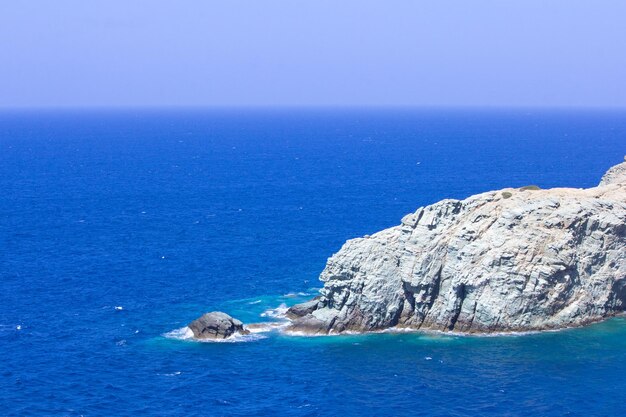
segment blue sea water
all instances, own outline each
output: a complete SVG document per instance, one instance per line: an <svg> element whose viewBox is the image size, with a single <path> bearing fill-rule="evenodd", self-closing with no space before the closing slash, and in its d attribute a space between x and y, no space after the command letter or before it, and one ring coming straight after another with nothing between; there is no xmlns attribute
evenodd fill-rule
<svg viewBox="0 0 626 417"><path fill-rule="evenodd" d="M0 415L110 416L115 415L283 416L526 415L560 416L623 415L626 411L626 319L618 318L586 328L523 336L471 337L421 333L383 334L303 338L273 332L236 343L201 343L179 340L166 336L205 312L219 308L247 322L267 321L265 311L311 297L321 285L317 279L327 259L345 240L397 224L403 215L443 198L462 198L485 190L524 185L586 187L595 185L608 167L621 161L626 151L626 113L605 111L473 110L249 110L6 111L0 114Z"/></svg>

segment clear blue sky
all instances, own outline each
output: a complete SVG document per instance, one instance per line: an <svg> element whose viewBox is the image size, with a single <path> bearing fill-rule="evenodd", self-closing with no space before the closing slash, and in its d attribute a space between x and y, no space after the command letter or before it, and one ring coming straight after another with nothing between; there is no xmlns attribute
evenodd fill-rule
<svg viewBox="0 0 626 417"><path fill-rule="evenodd" d="M622 0L473 0L375 0L223 0L219 1L101 0L7 0L0 3L0 107L61 106L398 106L585 106L626 107L626 1Z"/></svg>

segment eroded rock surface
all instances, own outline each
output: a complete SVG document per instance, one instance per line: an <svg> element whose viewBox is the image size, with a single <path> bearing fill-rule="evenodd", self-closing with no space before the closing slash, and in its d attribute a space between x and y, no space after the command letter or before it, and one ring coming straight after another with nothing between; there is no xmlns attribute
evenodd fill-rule
<svg viewBox="0 0 626 417"><path fill-rule="evenodd" d="M320 298L290 308L288 316L293 320L290 330L317 333L359 332L394 328L426 329L472 333L553 329L586 324L623 312L626 306L626 162L609 169L598 187L587 189L558 188L546 190L524 190L512 188L475 195L463 200L444 200L405 216L400 224L367 237L349 240L328 262L320 277L324 284Z"/></svg>
<svg viewBox="0 0 626 417"><path fill-rule="evenodd" d="M245 329L242 322L222 312L210 312L205 314L201 317L191 322L188 326L192 331L196 339L224 339L236 334L247 334L250 332Z"/></svg>

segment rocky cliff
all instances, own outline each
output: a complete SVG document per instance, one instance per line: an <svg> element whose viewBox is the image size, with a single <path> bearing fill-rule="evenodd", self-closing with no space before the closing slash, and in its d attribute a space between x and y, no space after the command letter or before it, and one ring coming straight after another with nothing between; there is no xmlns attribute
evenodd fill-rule
<svg viewBox="0 0 626 417"><path fill-rule="evenodd" d="M464 200L444 200L405 216L399 225L379 232L371 236L347 241L338 253L330 258L320 278L325 283L318 298L289 309L288 316L293 320L289 330L311 333L333 333L370 331L391 328L425 329L474 333L539 330L583 325L623 312L626 307L626 162L609 169L598 187L586 189L557 188L541 190L536 187L512 188L475 195Z"/></svg>

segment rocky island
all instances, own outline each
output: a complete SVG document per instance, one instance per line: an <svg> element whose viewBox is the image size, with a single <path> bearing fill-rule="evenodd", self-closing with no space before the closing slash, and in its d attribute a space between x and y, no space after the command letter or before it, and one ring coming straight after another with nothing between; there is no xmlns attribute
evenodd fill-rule
<svg viewBox="0 0 626 417"><path fill-rule="evenodd" d="M449 199L421 208L403 218L401 224L368 236L347 241L338 253L330 258L320 277L324 284L319 296L308 302L291 307L286 315L291 321L287 331L320 334L374 331L388 329L422 329L471 333L534 331L578 326L598 321L623 312L626 306L626 162L609 169L597 187L586 189L558 188L542 190L535 186L490 191L461 200Z"/></svg>

